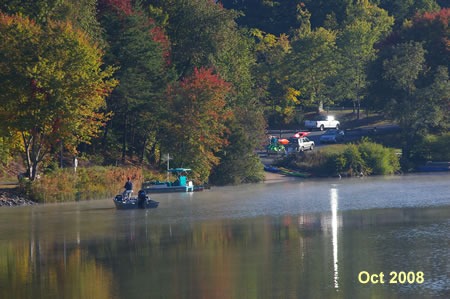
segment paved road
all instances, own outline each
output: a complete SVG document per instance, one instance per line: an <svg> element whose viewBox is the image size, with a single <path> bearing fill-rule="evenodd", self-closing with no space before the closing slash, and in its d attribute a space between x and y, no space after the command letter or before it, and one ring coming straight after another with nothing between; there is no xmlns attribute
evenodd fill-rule
<svg viewBox="0 0 450 299"><path fill-rule="evenodd" d="M345 130L345 142L349 142L358 140L364 136L373 136L374 127L366 127L362 128L349 130ZM272 130L268 129L268 134L276 136L283 138L288 138L293 136L297 132L306 130ZM376 135L383 135L395 132L399 130L399 128L397 125L389 124L376 127ZM330 144L320 144L320 136L326 132L324 131L311 131L307 137L311 140L315 142L315 147L319 148Z"/></svg>
<svg viewBox="0 0 450 299"><path fill-rule="evenodd" d="M345 143L360 140L364 136L382 135L396 132L400 129L397 125L389 124L376 127L376 131L374 134L374 127L365 127L357 129L349 130L345 130ZM272 130L268 129L268 134L282 138L288 138L293 136L297 132L306 130ZM326 132L324 131L312 131L307 137L315 143L315 149L330 145L331 144L320 144L320 136ZM277 156L278 155L270 155L268 158L265 151L259 152L259 154L262 159L263 164L270 165Z"/></svg>

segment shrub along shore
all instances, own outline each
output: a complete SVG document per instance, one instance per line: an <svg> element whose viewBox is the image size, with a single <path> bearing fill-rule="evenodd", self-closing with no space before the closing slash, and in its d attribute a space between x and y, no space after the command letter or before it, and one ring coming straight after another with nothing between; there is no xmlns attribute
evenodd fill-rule
<svg viewBox="0 0 450 299"><path fill-rule="evenodd" d="M143 173L141 168L135 167L119 168L121 167L103 167L98 166L86 168L78 168L76 173L71 169L67 168L63 169L58 169L51 173L43 175L38 179L33 182L25 179L20 182L20 188L28 198L34 201L43 203L81 200L100 199L112 197L121 192L128 176L131 177L135 187L140 186L144 178Z"/></svg>
<svg viewBox="0 0 450 299"><path fill-rule="evenodd" d="M281 166L289 168L299 169L310 172L319 177L340 176L382 175L396 174L400 172L400 165L399 156L394 148L388 148L373 142L368 139L364 139L358 144L345 144L333 145L325 147L316 151L304 153L300 155L292 155L286 158L276 161L276 166Z"/></svg>
<svg viewBox="0 0 450 299"><path fill-rule="evenodd" d="M124 183L129 175L132 179L136 190L144 180L164 180L164 175L152 173L147 170L137 166L127 167L99 166L80 167L75 174L72 168L55 169L49 172L45 172L40 178L32 182L24 178L20 183L18 190L7 190L2 194L2 206L28 205L31 201L41 203L71 201L110 198L122 191ZM311 172L315 177L377 175L388 175L401 173L400 154L401 150L384 146L374 142L367 138L363 138L358 144L337 144L324 147L311 152L307 152L297 155L291 155L275 162L275 166L282 166L288 168ZM440 157L440 147L436 147L432 157Z"/></svg>

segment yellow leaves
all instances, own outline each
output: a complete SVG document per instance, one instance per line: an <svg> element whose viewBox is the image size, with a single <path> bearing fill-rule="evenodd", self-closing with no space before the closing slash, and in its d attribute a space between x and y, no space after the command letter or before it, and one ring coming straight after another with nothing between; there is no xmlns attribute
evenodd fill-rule
<svg viewBox="0 0 450 299"><path fill-rule="evenodd" d="M300 103L297 97L302 93L300 91L295 89L291 87L288 87L286 90L285 95L285 99L287 99L289 103L290 102L291 102L295 104L299 104Z"/></svg>
<svg viewBox="0 0 450 299"><path fill-rule="evenodd" d="M276 39L275 35L270 34L266 34L263 39L263 41L268 47L272 47L276 44L277 40L277 37Z"/></svg>
<svg viewBox="0 0 450 299"><path fill-rule="evenodd" d="M102 53L95 44L90 43L87 35L78 30L74 29L70 23L49 21L45 27L38 26L26 18L18 16L6 16L0 12L0 55L3 59L0 64L6 78L17 78L13 80L0 82L0 96L1 104L0 111L8 111L9 116L8 129L12 132L25 132L30 135L36 135L38 131L44 140L43 145L49 147L58 140L64 140L67 147L74 148L79 141L87 142L98 133L100 128L109 117L97 111L105 105L105 98L117 84L117 80L109 80L115 69L110 67L105 70L101 70L101 64ZM3 66L7 63L8 67Z"/></svg>
<svg viewBox="0 0 450 299"><path fill-rule="evenodd" d="M264 32L258 29L254 28L252 28L251 30L250 28L250 33L254 36L261 40L263 39L263 36Z"/></svg>
<svg viewBox="0 0 450 299"><path fill-rule="evenodd" d="M250 32L253 36L257 37L259 41L256 45L255 48L256 51L265 52L275 48L279 48L284 52L289 52L291 48L289 40L289 36L283 33L278 37L272 34L262 31L258 29L251 29Z"/></svg>
<svg viewBox="0 0 450 299"><path fill-rule="evenodd" d="M405 29L412 28L413 26L413 22L411 20L405 19L402 24L402 27Z"/></svg>

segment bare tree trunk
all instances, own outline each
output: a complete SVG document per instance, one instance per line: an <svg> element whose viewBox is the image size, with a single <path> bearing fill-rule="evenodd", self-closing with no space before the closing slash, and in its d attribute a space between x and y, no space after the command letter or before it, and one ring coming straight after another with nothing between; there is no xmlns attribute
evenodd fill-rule
<svg viewBox="0 0 450 299"><path fill-rule="evenodd" d="M356 104L355 100L351 101L353 102L353 115L357 114L356 113Z"/></svg>
<svg viewBox="0 0 450 299"><path fill-rule="evenodd" d="M323 100L320 100L319 102L318 109L318 113L322 113L324 111L323 106Z"/></svg>
<svg viewBox="0 0 450 299"><path fill-rule="evenodd" d="M27 140L23 132L22 134L23 140L26 154L27 170L27 177L31 177L32 166L31 162L30 151L30 140Z"/></svg>
<svg viewBox="0 0 450 299"><path fill-rule="evenodd" d="M36 177L37 171L37 165L38 165L37 161L33 163L32 171L30 180L34 181Z"/></svg>
<svg viewBox="0 0 450 299"><path fill-rule="evenodd" d="M30 147L29 144L26 148L27 162L27 175L30 179L32 177L33 169L33 165L31 161Z"/></svg>

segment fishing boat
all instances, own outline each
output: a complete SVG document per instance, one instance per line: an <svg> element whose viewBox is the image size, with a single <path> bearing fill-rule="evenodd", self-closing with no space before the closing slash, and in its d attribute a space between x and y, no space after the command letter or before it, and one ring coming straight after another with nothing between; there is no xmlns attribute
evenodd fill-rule
<svg viewBox="0 0 450 299"><path fill-rule="evenodd" d="M143 190L140 190L137 197L138 198L129 196L124 198L123 195L116 195L116 196L113 200L117 209L139 209L137 208L144 209L157 208L159 204L159 202L150 199Z"/></svg>
<svg viewBox="0 0 450 299"><path fill-rule="evenodd" d="M170 181L163 182L159 181L153 182L144 182L142 185L142 189L147 193L156 193L179 192L193 192L195 188L192 181L187 181L187 172L191 171L191 169L183 168L176 168L174 169L168 169L168 173L172 173L176 174L177 178L174 182ZM204 189L197 188L196 192Z"/></svg>

